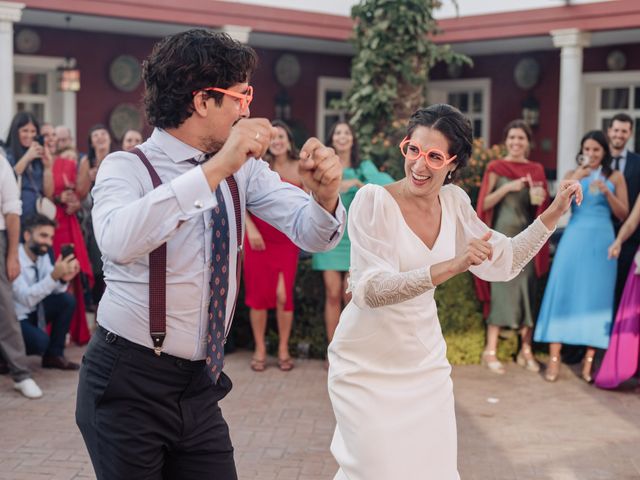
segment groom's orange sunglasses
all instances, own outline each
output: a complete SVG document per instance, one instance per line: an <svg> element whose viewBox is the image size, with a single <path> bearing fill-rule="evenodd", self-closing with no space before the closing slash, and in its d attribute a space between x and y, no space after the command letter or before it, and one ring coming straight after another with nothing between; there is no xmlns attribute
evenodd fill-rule
<svg viewBox="0 0 640 480"><path fill-rule="evenodd" d="M221 93L239 99L240 105L242 111L246 110L249 106L253 99L253 87L250 85L245 93L241 93L226 89L215 87L208 87L193 91L192 94L194 96L201 91L213 91Z"/></svg>

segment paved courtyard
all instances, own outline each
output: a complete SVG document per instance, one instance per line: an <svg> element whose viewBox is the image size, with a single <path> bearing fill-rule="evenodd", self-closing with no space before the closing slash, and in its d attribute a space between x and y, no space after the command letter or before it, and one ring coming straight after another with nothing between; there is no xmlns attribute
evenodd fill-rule
<svg viewBox="0 0 640 480"><path fill-rule="evenodd" d="M547 384L540 376L528 373L512 364L504 377L498 377L477 366L456 367L453 372L456 397L459 438L459 467L462 480L571 480L640 479L640 389L632 387L620 392L599 391L579 380L569 368L563 367L562 376L556 384ZM240 480L323 480L332 478L337 468L328 450L334 424L325 384L326 374L320 361L300 361L291 373L279 372L274 361L262 375L248 370L250 352L239 352L228 356L226 370L234 382L234 388L223 404L223 410L230 425ZM76 373L41 370L32 356L36 379L45 392L43 399L29 401L14 392L9 377L0 377L0 480L55 480L95 478L74 419ZM67 355L77 360L82 356L82 348L70 348Z"/></svg>

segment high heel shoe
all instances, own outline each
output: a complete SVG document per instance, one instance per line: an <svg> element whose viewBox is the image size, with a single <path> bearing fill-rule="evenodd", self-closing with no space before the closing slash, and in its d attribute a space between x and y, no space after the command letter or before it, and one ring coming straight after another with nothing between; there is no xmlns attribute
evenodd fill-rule
<svg viewBox="0 0 640 480"><path fill-rule="evenodd" d="M593 380L591 373L592 368L593 364L593 356L589 357L585 356L583 363L581 375L581 378L586 382L590 384L594 381Z"/></svg>
<svg viewBox="0 0 640 480"><path fill-rule="evenodd" d="M516 363L520 366L524 368L528 371L536 373L540 371L540 365L535 359L530 348L523 347L520 351L516 357Z"/></svg>
<svg viewBox="0 0 640 480"><path fill-rule="evenodd" d="M501 375L505 373L505 369L503 364L498 360L488 360L487 357L490 356L496 356L496 352L492 350L490 351L485 350L482 354L482 358L481 361L482 365L487 367L491 372Z"/></svg>
<svg viewBox="0 0 640 480"><path fill-rule="evenodd" d="M559 357L555 356L551 356L546 368L545 377L544 375L545 380L549 382L556 382L559 376L560 362Z"/></svg>

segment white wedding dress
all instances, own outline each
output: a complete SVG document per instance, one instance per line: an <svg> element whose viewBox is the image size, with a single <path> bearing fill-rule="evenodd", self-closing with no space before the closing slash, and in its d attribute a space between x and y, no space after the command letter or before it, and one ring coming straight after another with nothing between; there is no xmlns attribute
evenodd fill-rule
<svg viewBox="0 0 640 480"><path fill-rule="evenodd" d="M331 448L340 468L333 480L457 480L457 437L450 366L446 358L446 345L441 332L430 276L430 266L451 259L466 246L472 238L480 238L489 229L476 215L465 192L455 185L443 186L439 197L442 208L440 232L432 248L428 248L407 225L396 201L382 186L368 185L360 190L350 208L348 225L351 242L351 269L350 288L354 298L343 311L334 338L329 347L329 392L337 423ZM490 240L494 248L492 260L470 270L487 281L505 281L515 277L552 234L538 218L530 227L512 240L495 231Z"/></svg>

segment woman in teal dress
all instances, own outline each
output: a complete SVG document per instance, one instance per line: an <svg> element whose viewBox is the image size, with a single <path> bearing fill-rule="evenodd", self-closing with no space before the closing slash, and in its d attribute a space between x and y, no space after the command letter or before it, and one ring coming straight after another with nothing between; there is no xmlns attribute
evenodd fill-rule
<svg viewBox="0 0 640 480"><path fill-rule="evenodd" d="M351 127L347 122L341 121L333 125L329 132L326 144L332 147L340 158L343 166L343 176L340 194L341 200L347 212L358 190L367 183L373 183L384 185L394 181L388 174L378 171L372 161L360 161L357 139ZM350 260L350 253L351 245L345 225L344 234L339 244L331 251L313 254L312 265L314 270L323 271L323 279L325 287L325 303L324 314L328 343L332 340L342 309L350 300L350 294L346 293Z"/></svg>
<svg viewBox="0 0 640 480"><path fill-rule="evenodd" d="M616 279L616 262L608 258L608 247L615 241L611 214L623 222L629 211L626 185L623 175L611 168L611 155L606 137L602 131L591 131L582 138L579 166L574 170L567 173L566 178L580 180L584 193L584 200L580 206L573 205L571 218L562 236L555 255L537 323L534 337L535 341L549 343L550 359L545 376L548 381L557 381L560 365L561 344L582 345L587 347L581 375L585 381L591 382L591 369L596 348L607 349L613 317L614 288Z"/></svg>

